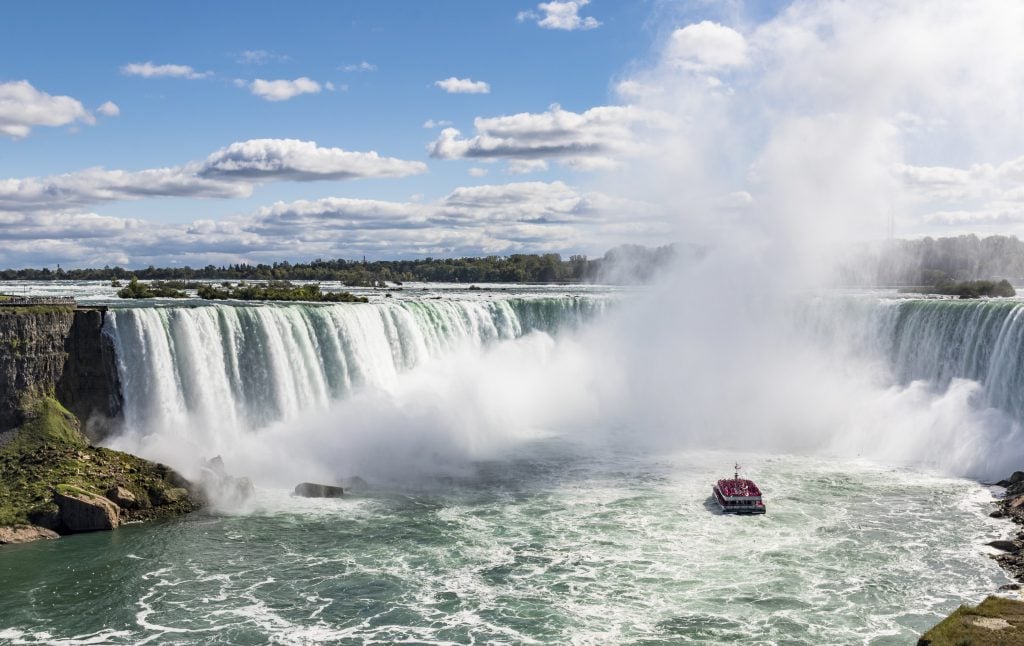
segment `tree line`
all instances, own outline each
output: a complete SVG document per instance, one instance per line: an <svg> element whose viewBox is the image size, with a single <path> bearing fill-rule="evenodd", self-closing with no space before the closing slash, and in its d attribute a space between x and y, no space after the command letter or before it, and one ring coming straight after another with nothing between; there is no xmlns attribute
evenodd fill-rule
<svg viewBox="0 0 1024 646"><path fill-rule="evenodd" d="M612 279L616 282L643 282L650 279L676 257L674 245L652 248L635 245L624 245L610 250L602 258L590 259L583 255L573 255L564 260L560 254L519 254L504 256L367 261L338 259L328 260L319 259L306 263L277 262L270 264L246 264L208 265L202 268L182 267L158 268L153 266L133 269L118 267L68 269L30 268L0 270L1 280L129 280L134 277L140 280L218 280L227 281L250 280L293 280L338 281L348 286L373 286L381 283L406 281L480 283L506 282L511 283L556 283L601 282Z"/></svg>

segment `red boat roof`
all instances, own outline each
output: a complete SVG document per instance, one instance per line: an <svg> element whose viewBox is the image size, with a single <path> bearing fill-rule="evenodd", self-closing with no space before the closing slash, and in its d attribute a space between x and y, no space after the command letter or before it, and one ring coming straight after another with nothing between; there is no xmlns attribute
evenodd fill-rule
<svg viewBox="0 0 1024 646"><path fill-rule="evenodd" d="M753 481L745 479L720 479L717 484L719 489L724 496L735 497L741 497L762 496L761 492L757 486Z"/></svg>

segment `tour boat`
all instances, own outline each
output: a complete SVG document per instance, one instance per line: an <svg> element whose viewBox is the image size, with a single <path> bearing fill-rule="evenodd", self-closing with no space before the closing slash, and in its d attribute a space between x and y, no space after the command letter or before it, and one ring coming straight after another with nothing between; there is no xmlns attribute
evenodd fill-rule
<svg viewBox="0 0 1024 646"><path fill-rule="evenodd" d="M740 466L736 463L733 479L721 479L712 487L714 496L716 501L724 513L747 514L764 514L766 510L760 489L753 481L740 478L738 473Z"/></svg>

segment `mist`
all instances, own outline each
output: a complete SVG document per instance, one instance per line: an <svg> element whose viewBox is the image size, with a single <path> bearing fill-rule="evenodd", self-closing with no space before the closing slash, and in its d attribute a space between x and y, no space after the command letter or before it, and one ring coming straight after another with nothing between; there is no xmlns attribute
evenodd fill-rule
<svg viewBox="0 0 1024 646"><path fill-rule="evenodd" d="M616 83L619 99L665 115L670 128L637 135L639 155L595 182L611 192L661 205L673 218L673 242L700 246L701 256L673 264L650 289L631 292L606 314L576 333L535 333L485 346L465 345L397 376L393 383L365 387L339 402L242 434L216 434L200 425L175 437L129 432L113 445L181 465L191 456L223 454L231 470L277 486L356 475L386 481L412 482L440 475L470 473L476 460L502 459L524 445L557 436L590 446L625 445L652 452L694 449L845 456L975 477L1000 477L1019 465L1011 448L1021 432L1017 420L985 402L982 383L959 378L943 385L921 381L900 384L882 352L862 352L842 306L808 320L806 303L836 281L840 252L853 243L884 239L892 223L911 231L928 205L899 169L999 160L1019 152L1024 136L1024 45L1015 26L1024 22L1024 6L1009 1L972 5L956 2L833 2L796 2L772 19L752 27L741 11L724 11L721 23L705 22L662 33L649 58Z"/></svg>

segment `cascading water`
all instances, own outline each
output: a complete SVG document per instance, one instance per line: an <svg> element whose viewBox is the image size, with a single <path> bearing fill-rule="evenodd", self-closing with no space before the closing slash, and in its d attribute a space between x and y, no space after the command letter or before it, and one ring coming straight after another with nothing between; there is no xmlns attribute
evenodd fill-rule
<svg viewBox="0 0 1024 646"><path fill-rule="evenodd" d="M1019 301L997 300L968 301L941 299L898 299L826 298L815 300L809 309L803 310L816 338L860 356L876 357L887 366L890 380L902 386L922 380L938 391L946 390L955 379L971 380L982 386L980 405L1001 410L1015 420L1024 422L1024 303Z"/></svg>
<svg viewBox="0 0 1024 646"><path fill-rule="evenodd" d="M196 423L222 434L237 434L321 408L363 386L390 387L400 373L464 344L480 346L493 341L516 338L533 331L553 333L566 326L574 327L604 309L604 299L567 297L478 300L409 300L378 304L299 305L154 307L112 310L105 330L115 342L125 405L125 426L131 433L167 433Z"/></svg>

